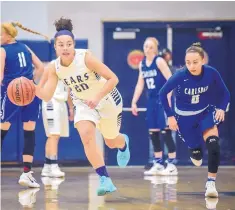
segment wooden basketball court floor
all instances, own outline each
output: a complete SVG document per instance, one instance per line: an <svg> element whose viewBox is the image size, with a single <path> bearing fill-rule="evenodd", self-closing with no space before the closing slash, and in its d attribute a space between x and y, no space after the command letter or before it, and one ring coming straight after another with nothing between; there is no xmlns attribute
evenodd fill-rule
<svg viewBox="0 0 235 210"><path fill-rule="evenodd" d="M96 196L96 189L98 185L98 178L93 169L88 167L86 168L77 167L67 168L65 167L61 169L66 172L65 179L40 178L41 168L34 168L34 176L41 185L40 189L27 189L17 184L21 171L19 168L2 168L1 175L1 210L27 210L31 209L40 210L199 210L206 209L229 210L235 210L235 167L221 167L217 179L216 185L219 192L219 199L205 199L204 195L205 191L205 184L207 176L207 167L198 168L194 167L178 167L179 175L170 177L158 177L160 176L146 177L142 176L144 171L143 167L128 167L124 169L113 167L108 168L109 173L118 189L117 192L101 197Z"/></svg>

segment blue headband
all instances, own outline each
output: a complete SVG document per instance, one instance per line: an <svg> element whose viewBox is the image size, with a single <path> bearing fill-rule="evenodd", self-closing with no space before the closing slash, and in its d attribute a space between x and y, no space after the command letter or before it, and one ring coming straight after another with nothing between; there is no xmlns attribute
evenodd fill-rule
<svg viewBox="0 0 235 210"><path fill-rule="evenodd" d="M72 37L73 40L74 38L74 37L73 33L68 30L62 30L58 31L55 35L54 38L58 38L56 37L63 35L67 35Z"/></svg>

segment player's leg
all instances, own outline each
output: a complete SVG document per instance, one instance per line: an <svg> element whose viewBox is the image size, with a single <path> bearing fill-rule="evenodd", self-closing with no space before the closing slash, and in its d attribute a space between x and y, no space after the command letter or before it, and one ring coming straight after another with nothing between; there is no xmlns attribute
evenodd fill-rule
<svg viewBox="0 0 235 210"><path fill-rule="evenodd" d="M100 178L100 185L98 189L97 190L97 194L98 196L102 196L108 193L110 193L116 190L116 188L113 184L111 178L110 178L105 165L103 156L101 150L97 144L96 143L96 127L94 122L87 120L84 120L76 122L75 126L77 129L80 135L84 148L86 156L94 169L95 169Z"/></svg>
<svg viewBox="0 0 235 210"><path fill-rule="evenodd" d="M3 142L5 138L5 137L7 134L11 125L11 123L9 122L3 122L5 123L0 123L1 129L1 151L3 146Z"/></svg>
<svg viewBox="0 0 235 210"><path fill-rule="evenodd" d="M22 117L24 134L24 138L23 159L23 172L19 180L19 184L23 186L34 187L40 187L40 186L32 175L33 172L31 170L32 166L35 147L35 134L36 120L38 119L40 110L40 101L36 96L32 103L22 108Z"/></svg>
<svg viewBox="0 0 235 210"><path fill-rule="evenodd" d="M58 160L58 145L61 134L63 135L65 134L61 133L63 131L63 127L64 125L67 129L68 127L68 114L66 106L64 109L65 103L63 102L58 102L54 100L51 101L47 103L45 102L42 103L42 112L44 127L48 138L45 145L45 160L44 167L43 167L41 175L43 176L56 177L62 177L66 174L65 173L61 171L59 167L57 162Z"/></svg>
<svg viewBox="0 0 235 210"><path fill-rule="evenodd" d="M201 121L200 126L201 130L203 133L203 138L206 144L206 145L208 152L208 179L206 185L206 191L205 196L208 197L218 197L218 193L216 189L215 183L219 165L220 163L220 150L219 137L217 125L217 124L221 123L215 120L215 110L212 106L210 109L208 109L206 113L205 112L203 118Z"/></svg>

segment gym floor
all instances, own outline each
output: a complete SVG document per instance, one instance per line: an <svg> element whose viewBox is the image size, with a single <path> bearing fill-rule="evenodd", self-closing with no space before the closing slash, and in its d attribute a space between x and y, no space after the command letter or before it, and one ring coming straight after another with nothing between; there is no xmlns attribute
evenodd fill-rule
<svg viewBox="0 0 235 210"><path fill-rule="evenodd" d="M67 168L65 167L61 170L66 172L65 179L55 178L40 178L41 168L34 168L34 176L41 186L41 189L27 189L17 184L21 171L19 168L2 168L1 175L1 210L8 210L32 209L39 210L199 210L206 209L229 210L235 210L235 167L220 167L216 183L217 189L219 193L219 199L214 198L205 199L205 185L207 177L207 167L202 167L198 168L194 167L178 167L179 172L179 176L165 177L158 176L148 177L143 177L144 167L129 167L125 169L121 169L114 167L109 167L108 170L111 177L118 190L117 192L101 197L96 196L96 189L99 183L97 176L92 168L72 167Z"/></svg>

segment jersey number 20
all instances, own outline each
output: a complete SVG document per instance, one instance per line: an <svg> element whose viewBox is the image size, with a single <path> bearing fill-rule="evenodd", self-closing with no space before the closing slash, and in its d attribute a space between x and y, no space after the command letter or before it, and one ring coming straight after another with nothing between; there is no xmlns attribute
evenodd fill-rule
<svg viewBox="0 0 235 210"><path fill-rule="evenodd" d="M26 67L26 61L25 56L23 52L19 53L18 52L19 64L20 62L20 67Z"/></svg>
<svg viewBox="0 0 235 210"><path fill-rule="evenodd" d="M199 103L199 99L200 95L193 95L192 98L191 102L192 104L196 104Z"/></svg>
<svg viewBox="0 0 235 210"><path fill-rule="evenodd" d="M146 79L146 81L148 90L149 89L154 89L155 88L154 79L153 78L150 78Z"/></svg>

